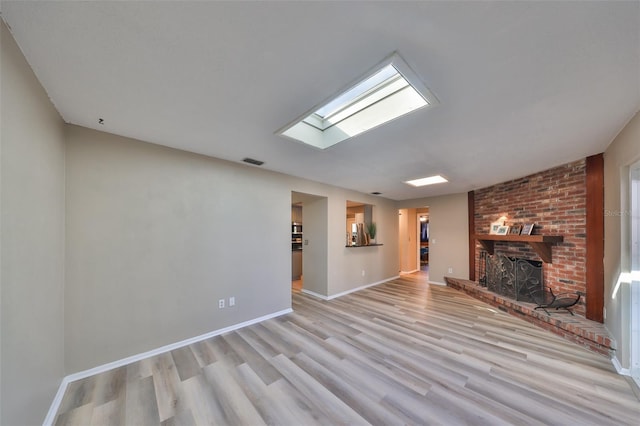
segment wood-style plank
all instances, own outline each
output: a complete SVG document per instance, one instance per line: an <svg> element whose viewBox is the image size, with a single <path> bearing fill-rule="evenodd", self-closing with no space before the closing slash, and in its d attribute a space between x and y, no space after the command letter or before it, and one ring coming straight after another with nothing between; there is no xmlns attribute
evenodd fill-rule
<svg viewBox="0 0 640 426"><path fill-rule="evenodd" d="M453 289L427 284L425 274L412 274L326 302L297 292L292 295L294 312L69 384L59 410L55 424L197 425L434 424L476 425L553 424L638 425L640 403L625 379L616 374L609 360Z"/></svg>
<svg viewBox="0 0 640 426"><path fill-rule="evenodd" d="M152 365L152 376L156 402L158 407L160 421L163 421L175 415L180 387L182 381L178 374L173 358L170 352L156 356Z"/></svg>
<svg viewBox="0 0 640 426"><path fill-rule="evenodd" d="M183 381L200 373L200 365L192 350L192 345L180 348L170 351L180 379L182 381Z"/></svg>
<svg viewBox="0 0 640 426"><path fill-rule="evenodd" d="M160 423L159 408L156 401L154 389L153 377L147 377L127 385L125 408L125 424L130 425L147 425Z"/></svg>

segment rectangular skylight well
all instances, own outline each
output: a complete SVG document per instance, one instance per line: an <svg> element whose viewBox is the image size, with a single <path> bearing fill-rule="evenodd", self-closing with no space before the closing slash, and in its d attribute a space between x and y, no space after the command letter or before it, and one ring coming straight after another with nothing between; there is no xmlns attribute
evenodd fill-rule
<svg viewBox="0 0 640 426"><path fill-rule="evenodd" d="M448 180L443 177L439 175L434 175L436 176L432 176L413 180L407 181L404 183L417 187L419 187L433 184L442 183L448 182Z"/></svg>
<svg viewBox="0 0 640 426"><path fill-rule="evenodd" d="M414 73L398 54L394 53L376 66L362 78L336 95L277 132L277 133L297 140L321 149L325 149L336 144L422 107L435 105L439 102L428 89L422 84Z"/></svg>

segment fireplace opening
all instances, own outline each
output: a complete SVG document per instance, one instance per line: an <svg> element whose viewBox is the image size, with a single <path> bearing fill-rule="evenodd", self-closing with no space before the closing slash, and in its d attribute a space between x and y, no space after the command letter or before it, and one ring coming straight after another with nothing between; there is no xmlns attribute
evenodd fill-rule
<svg viewBox="0 0 640 426"><path fill-rule="evenodd" d="M482 265L485 269L482 280L486 283L487 289L493 292L510 298L519 301L535 303L530 294L536 290L543 290L544 286L542 262L528 259L518 258L497 254L482 256Z"/></svg>

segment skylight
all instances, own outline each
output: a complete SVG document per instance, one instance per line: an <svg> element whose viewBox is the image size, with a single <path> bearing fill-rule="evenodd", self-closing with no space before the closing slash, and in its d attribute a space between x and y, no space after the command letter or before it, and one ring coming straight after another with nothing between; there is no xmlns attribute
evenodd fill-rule
<svg viewBox="0 0 640 426"><path fill-rule="evenodd" d="M276 133L292 138L320 149L324 149L423 107L436 105L438 101L432 93L421 82L399 55L394 53L375 67L356 82L315 108L282 129Z"/></svg>
<svg viewBox="0 0 640 426"><path fill-rule="evenodd" d="M413 180L408 181L404 182L406 183L413 186L418 187L435 184L448 182L449 181L445 178L439 175L434 175L436 176L432 176Z"/></svg>

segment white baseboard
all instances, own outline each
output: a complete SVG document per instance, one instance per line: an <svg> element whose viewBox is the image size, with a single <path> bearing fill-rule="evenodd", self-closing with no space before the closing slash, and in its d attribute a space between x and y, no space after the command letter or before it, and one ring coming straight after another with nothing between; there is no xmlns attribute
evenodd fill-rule
<svg viewBox="0 0 640 426"><path fill-rule="evenodd" d="M618 374L627 376L631 376L631 373L629 369L623 368L616 356L611 357L611 361Z"/></svg>
<svg viewBox="0 0 640 426"><path fill-rule="evenodd" d="M319 299L327 301L328 299L329 301L329 297L312 291L307 289L304 289L304 288L300 291L303 293Z"/></svg>
<svg viewBox="0 0 640 426"><path fill-rule="evenodd" d="M447 286L447 284L442 282L433 281L429 280L428 283L434 285L443 286Z"/></svg>
<svg viewBox="0 0 640 426"><path fill-rule="evenodd" d="M399 275L392 277L376 282L365 285L355 288L329 296L328 295L328 300L329 300L347 295L351 293L365 289L374 286L396 279L400 277Z"/></svg>
<svg viewBox="0 0 640 426"><path fill-rule="evenodd" d="M98 374L148 358L170 351L201 341L232 331L242 328L273 318L293 312L294 311L290 308L250 320L194 337L138 354L69 375L64 377L42 425L48 426L54 423L55 417L67 387L69 383Z"/></svg>
<svg viewBox="0 0 640 426"><path fill-rule="evenodd" d="M400 271L400 275L411 274L415 273L420 271L420 269L413 269L415 270L407 271Z"/></svg>
<svg viewBox="0 0 640 426"><path fill-rule="evenodd" d="M43 426L50 426L54 424L56 414L59 408L67 388L69 382L66 377L64 377L53 400L48 412L43 422Z"/></svg>
<svg viewBox="0 0 640 426"><path fill-rule="evenodd" d="M365 289L374 286L396 279L401 276L397 275L383 280L368 284L355 288L342 292L327 296L302 288L301 292L326 301L330 300L347 295L351 293Z"/></svg>

